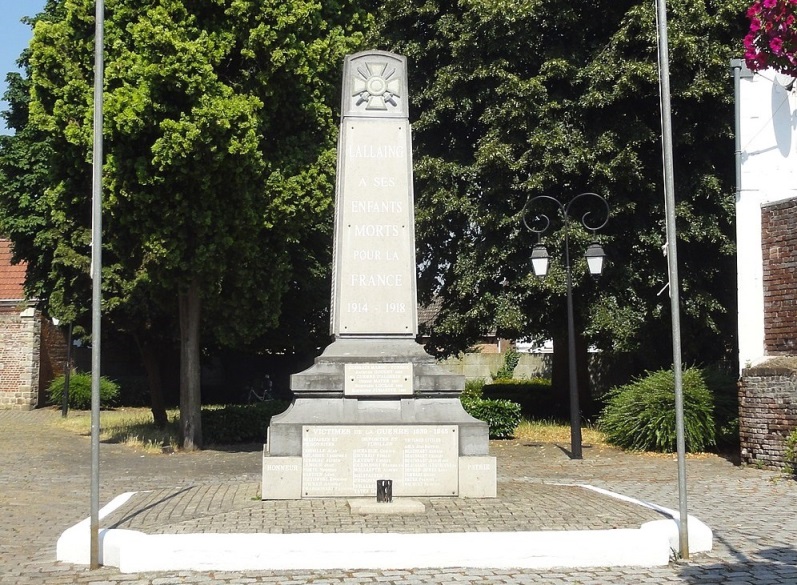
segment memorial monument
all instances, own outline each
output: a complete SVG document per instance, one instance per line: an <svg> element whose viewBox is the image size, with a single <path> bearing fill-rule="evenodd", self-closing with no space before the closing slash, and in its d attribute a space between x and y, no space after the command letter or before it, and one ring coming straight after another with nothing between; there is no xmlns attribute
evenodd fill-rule
<svg viewBox="0 0 797 585"><path fill-rule="evenodd" d="M406 57L382 51L368 51L345 58L337 169L332 289L331 331L334 340L310 368L290 377L294 401L287 411L272 419L263 462L262 499L295 499L315 497L375 496L378 480L391 480L394 496L435 496L494 497L496 493L496 459L488 455L488 425L465 412L458 398L464 387L464 377L445 372L414 339L418 333L411 145Z"/></svg>

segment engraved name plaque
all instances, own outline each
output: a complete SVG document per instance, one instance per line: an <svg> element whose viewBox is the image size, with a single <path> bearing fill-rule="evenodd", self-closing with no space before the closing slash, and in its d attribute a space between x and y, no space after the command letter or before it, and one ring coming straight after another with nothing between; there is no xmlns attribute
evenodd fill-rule
<svg viewBox="0 0 797 585"><path fill-rule="evenodd" d="M409 396L413 394L413 367L411 363L349 363L344 365L344 396Z"/></svg>
<svg viewBox="0 0 797 585"><path fill-rule="evenodd" d="M458 428L453 425L337 425L333 426L303 426L302 497L332 497L375 496L376 480L393 479L393 496L411 496L458 495Z"/></svg>

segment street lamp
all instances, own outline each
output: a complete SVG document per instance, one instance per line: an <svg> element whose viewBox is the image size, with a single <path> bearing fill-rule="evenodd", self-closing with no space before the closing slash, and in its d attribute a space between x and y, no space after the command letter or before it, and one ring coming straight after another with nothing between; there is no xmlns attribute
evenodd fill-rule
<svg viewBox="0 0 797 585"><path fill-rule="evenodd" d="M565 204L551 196L545 195L535 196L528 201L523 211L523 222L527 229L538 235L538 244L532 248L531 261L534 274L539 277L544 277L547 273L549 258L547 250L539 241L551 224L550 218L543 214L534 214L532 222L527 221L526 217L535 201L547 200L556 204L562 221L565 237L564 241L567 295L568 339L570 419L571 433L571 459L582 459L582 442L580 422L580 413L576 369L575 332L572 293L572 274L569 249L570 209L575 202L581 199L590 199L599 201L605 209L605 218L602 212L596 215L598 221L593 220L592 213L588 211L579 218L581 225L593 233L593 243L588 246L585 255L590 273L594 276L601 275L605 254L601 246L595 240L595 232L605 226L609 217L609 206L605 199L596 193L587 192L578 194Z"/></svg>

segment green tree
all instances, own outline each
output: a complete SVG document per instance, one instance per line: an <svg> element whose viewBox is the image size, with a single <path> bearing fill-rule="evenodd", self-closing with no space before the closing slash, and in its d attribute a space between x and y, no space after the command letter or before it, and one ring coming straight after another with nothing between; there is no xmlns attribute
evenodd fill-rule
<svg viewBox="0 0 797 585"><path fill-rule="evenodd" d="M584 277L583 251L592 236L574 225L571 237L578 330L607 353L634 355L636 371L669 363L671 356L669 302L666 295L667 267L661 250L665 240L654 2L631 1L565 2L519 0L495 2L388 0L371 37L382 47L406 54L410 60L410 95L413 117L421 300L441 299L443 308L434 324L431 345L449 353L464 349L484 331L496 329L502 338L555 338L557 348L565 347L565 280L560 262L553 261L548 279L535 279L530 270L530 249L537 239L522 226L523 207L532 196L547 194L566 202L578 193L591 191L606 197L611 207L611 220L598 235L609 256L609 267L598 283ZM669 1L679 254L682 282L684 352L689 360L721 359L735 333L733 314L735 272L732 235L732 87L728 82L728 62L739 50L744 28L744 1ZM563 232L554 225L545 240L555 260L563 242ZM534 211L555 217L555 209L540 207ZM572 209L575 220L588 210Z"/></svg>
<svg viewBox="0 0 797 585"><path fill-rule="evenodd" d="M310 299L327 273L318 267L328 266L329 246L317 243L329 237L334 179L337 89L342 56L359 48L369 15L353 2L317 3L301 0L203 0L189 4L178 0L106 1L104 220L104 309L123 323L158 322L157 316L178 314L181 355L180 409L184 448L201 447L199 364L202 331L215 342L226 345L251 342L279 324L284 300ZM12 117L20 117L18 133L3 143L2 169L17 178L2 189L3 204L11 202L1 227L13 238L18 256L32 263L31 273L41 279L29 285L48 292L49 302L85 312L90 228L89 208L92 113L94 3L87 0L50 0L36 21L28 58L29 74L30 98L12 101ZM21 162L7 159L16 149L27 154L41 145L46 169L32 191L19 184L27 174ZM38 224L22 225L23 207ZM320 312L312 301L301 316Z"/></svg>

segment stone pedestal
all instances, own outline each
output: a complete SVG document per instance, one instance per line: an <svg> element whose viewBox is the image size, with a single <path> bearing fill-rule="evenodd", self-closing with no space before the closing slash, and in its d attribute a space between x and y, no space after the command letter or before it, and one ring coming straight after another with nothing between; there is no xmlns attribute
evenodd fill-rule
<svg viewBox="0 0 797 585"><path fill-rule="evenodd" d="M495 460L488 456L488 425L465 412L458 398L464 386L464 377L447 373L413 340L339 339L329 346L310 369L292 376L291 387L296 397L288 411L272 418L264 468L264 498L346 496L375 496L376 479L393 479L395 496L440 496L495 497ZM372 396L350 396L350 387L362 391L361 384L344 374L351 364L368 366L369 378L375 389ZM267 483L284 481L286 466L292 466L302 460L303 470L292 470L293 488L286 490L266 488ZM398 365L413 372L407 395L392 380ZM378 394L384 386L379 379L379 367L383 367L397 394ZM313 463L307 462L308 451Z"/></svg>

